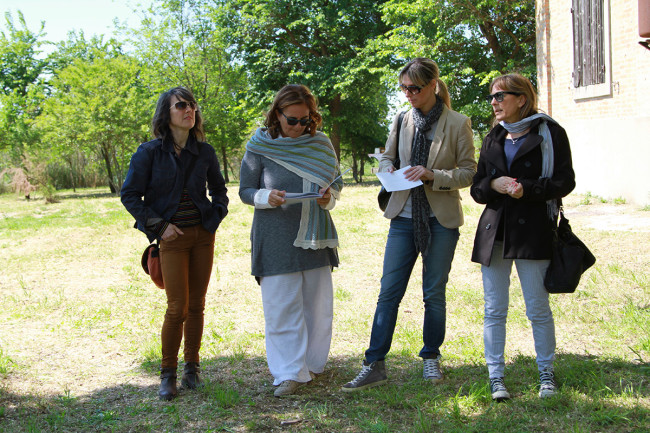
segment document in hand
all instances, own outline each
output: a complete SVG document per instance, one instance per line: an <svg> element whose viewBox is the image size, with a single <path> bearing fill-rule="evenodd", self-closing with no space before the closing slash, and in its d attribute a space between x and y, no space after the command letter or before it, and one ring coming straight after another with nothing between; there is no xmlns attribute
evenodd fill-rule
<svg viewBox="0 0 650 433"><path fill-rule="evenodd" d="M410 165L398 170L391 173L385 172L376 173L377 176L385 189L390 192L410 189L414 188L423 184L421 180L411 181L407 180L404 174L404 171L411 167Z"/></svg>
<svg viewBox="0 0 650 433"><path fill-rule="evenodd" d="M285 193L285 199L287 204L295 203L304 200L316 199L322 197L323 194L316 192L308 192L304 193ZM340 178L352 168L350 167L334 179L324 190L327 190L336 180Z"/></svg>

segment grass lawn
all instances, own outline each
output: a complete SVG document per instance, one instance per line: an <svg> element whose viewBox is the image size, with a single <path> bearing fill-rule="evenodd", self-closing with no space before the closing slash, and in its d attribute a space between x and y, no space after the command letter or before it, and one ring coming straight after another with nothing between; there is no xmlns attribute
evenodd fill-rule
<svg viewBox="0 0 650 433"><path fill-rule="evenodd" d="M347 186L332 215L339 231L341 266L333 273L335 296L334 334L327 371L290 398L274 399L272 381L265 362L264 325L259 287L250 275L249 233L253 210L239 201L236 184L230 185L231 211L217 232L215 266L207 297L205 330L201 349L204 389L183 392L172 402L158 401L159 335L165 309L165 296L142 271L139 261L147 239L132 227L133 221L118 199L101 189L59 192L60 203L47 204L40 198L28 201L9 193L0 198L0 432L263 432L267 431L350 432L648 432L650 428L650 231L650 211L623 204L602 203L590 196L570 196L564 204L573 228L597 256L597 264L586 273L576 294L551 296L557 331L556 375L561 389L557 396L543 401L537 397L537 375L532 337L517 279L513 279L508 324L506 383L513 399L501 404L491 402L483 356L482 327L483 303L480 267L470 261L474 233L481 210L463 190L465 220L447 288L447 337L442 349L445 381L435 386L423 381L420 352L423 311L419 261L401 306L392 348L386 360L389 384L358 393L342 393L339 387L357 374L368 339L378 292L388 223L376 208L377 183Z"/></svg>

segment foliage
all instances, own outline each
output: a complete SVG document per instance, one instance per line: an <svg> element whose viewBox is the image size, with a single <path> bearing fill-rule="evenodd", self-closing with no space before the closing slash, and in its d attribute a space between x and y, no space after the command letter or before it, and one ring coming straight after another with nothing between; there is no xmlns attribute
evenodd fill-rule
<svg viewBox="0 0 650 433"><path fill-rule="evenodd" d="M182 85L192 90L199 104L203 118L207 141L213 145L221 156L222 167L227 182L232 169L228 164L232 157L241 156L241 145L248 133L251 116L243 97L247 92L246 78L241 67L233 62L223 42L225 30L218 27L207 16L209 0L180 0L176 1L157 1L146 13L139 29L129 31L137 55L144 63L143 80L152 94L159 94L172 87Z"/></svg>
<svg viewBox="0 0 650 433"><path fill-rule="evenodd" d="M433 58L440 66L441 76L449 88L453 108L471 117L474 129L482 135L489 130L492 113L489 105L484 103L483 97L487 92L487 86L492 78L505 73L520 72L536 83L536 64L535 1L469 0L392 0L383 7L383 18L391 26L391 30L375 44L368 48L368 54L381 53L391 50L404 59L421 56Z"/></svg>
<svg viewBox="0 0 650 433"><path fill-rule="evenodd" d="M325 128L339 154L343 142L346 148L367 148L369 142L385 137L385 115L388 105L388 94L381 84L383 77L379 69L381 58L359 60L359 54L368 41L384 33L388 29L382 20L379 8L383 2L364 0L313 1L303 0L281 0L277 1L257 0L228 0L212 11L218 25L228 29L233 52L249 74L252 90L258 99L259 111L268 106L275 92L286 84L299 83L307 85L319 99L323 113ZM367 92L376 93L371 97L364 97ZM363 128L363 133L356 132Z"/></svg>
<svg viewBox="0 0 650 433"><path fill-rule="evenodd" d="M93 61L75 60L58 73L52 81L53 94L45 103L44 113L38 121L51 150L51 155L67 162L73 172L79 153L94 155L94 162L102 165L111 192L116 193L120 190L135 143L142 141L145 134L148 115L151 111L152 103L139 79L141 67L135 58L114 52L96 50Z"/></svg>

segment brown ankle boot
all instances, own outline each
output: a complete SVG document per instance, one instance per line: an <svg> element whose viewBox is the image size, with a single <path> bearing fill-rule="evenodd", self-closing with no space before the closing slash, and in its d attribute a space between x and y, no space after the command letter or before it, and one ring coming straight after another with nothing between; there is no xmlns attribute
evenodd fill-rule
<svg viewBox="0 0 650 433"><path fill-rule="evenodd" d="M161 370L161 376L160 374L161 382L159 392L159 399L169 401L177 396L177 388L176 383L177 377L176 368L165 368Z"/></svg>
<svg viewBox="0 0 650 433"><path fill-rule="evenodd" d="M181 381L181 385L189 389L195 389L203 386L199 373L200 373L199 363L193 362L185 363L184 369Z"/></svg>

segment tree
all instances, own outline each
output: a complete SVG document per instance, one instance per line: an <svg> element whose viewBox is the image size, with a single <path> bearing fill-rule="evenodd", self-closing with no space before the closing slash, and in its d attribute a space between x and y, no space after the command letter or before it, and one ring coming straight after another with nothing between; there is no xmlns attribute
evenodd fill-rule
<svg viewBox="0 0 650 433"><path fill-rule="evenodd" d="M385 117L376 117L388 103L388 97L382 84L382 59L379 55L373 59L359 59L360 50L364 48L367 42L384 33L388 29L381 19L380 6L383 2L364 0L226 0L213 9L213 15L220 27L228 28L232 50L248 73L253 93L258 97L260 111L268 106L274 93L288 83L299 83L307 85L319 99L326 127L335 148L340 156L341 142L345 140L347 149L353 149L359 136L359 125L372 125L363 133L374 140L385 133ZM361 90L380 94L364 100Z"/></svg>
<svg viewBox="0 0 650 433"><path fill-rule="evenodd" d="M111 193L117 193L120 189L128 167L128 163L135 147L145 136L154 103L142 87L139 78L141 68L136 59L119 53L109 52L100 57L95 51L95 58L90 62L80 59L75 60L58 73L52 81L53 94L45 103L43 116L39 120L39 125L52 148L52 154L60 156L63 160L70 161L71 169L74 156L78 153L96 155L94 161L103 167Z"/></svg>
<svg viewBox="0 0 650 433"><path fill-rule="evenodd" d="M23 15L19 10L18 17L20 27L15 26L10 12L5 13L7 32L0 32L0 132L0 150L11 152L13 163L18 166L23 158L25 149L39 142L33 128L33 121L40 113L40 103L44 98L45 82L41 75L47 67L47 61L39 59L40 47L43 43L43 22L38 32L30 31L27 27Z"/></svg>
<svg viewBox="0 0 650 433"><path fill-rule="evenodd" d="M431 57L439 64L442 77L449 87L453 108L473 118L473 128L482 134L489 130L492 113L490 106L483 102L482 96L486 94L489 81L497 75L515 71L527 76L536 83L536 67L535 0L516 1L508 0L393 0L383 7L383 18L393 29L367 51L369 55L391 49L405 60L419 56Z"/></svg>
<svg viewBox="0 0 650 433"><path fill-rule="evenodd" d="M243 142L249 131L250 122L252 118L244 97L247 92L246 78L241 67L233 63L224 43L224 30L219 28L208 16L208 0L174 0L170 1L159 1L146 12L140 28L130 32L136 52L146 66L143 78L149 89L156 95L172 87L182 85L192 90L199 104L203 118L207 141L216 148L221 157L225 180L229 182L229 173L234 170L229 164L233 156L239 155Z"/></svg>

